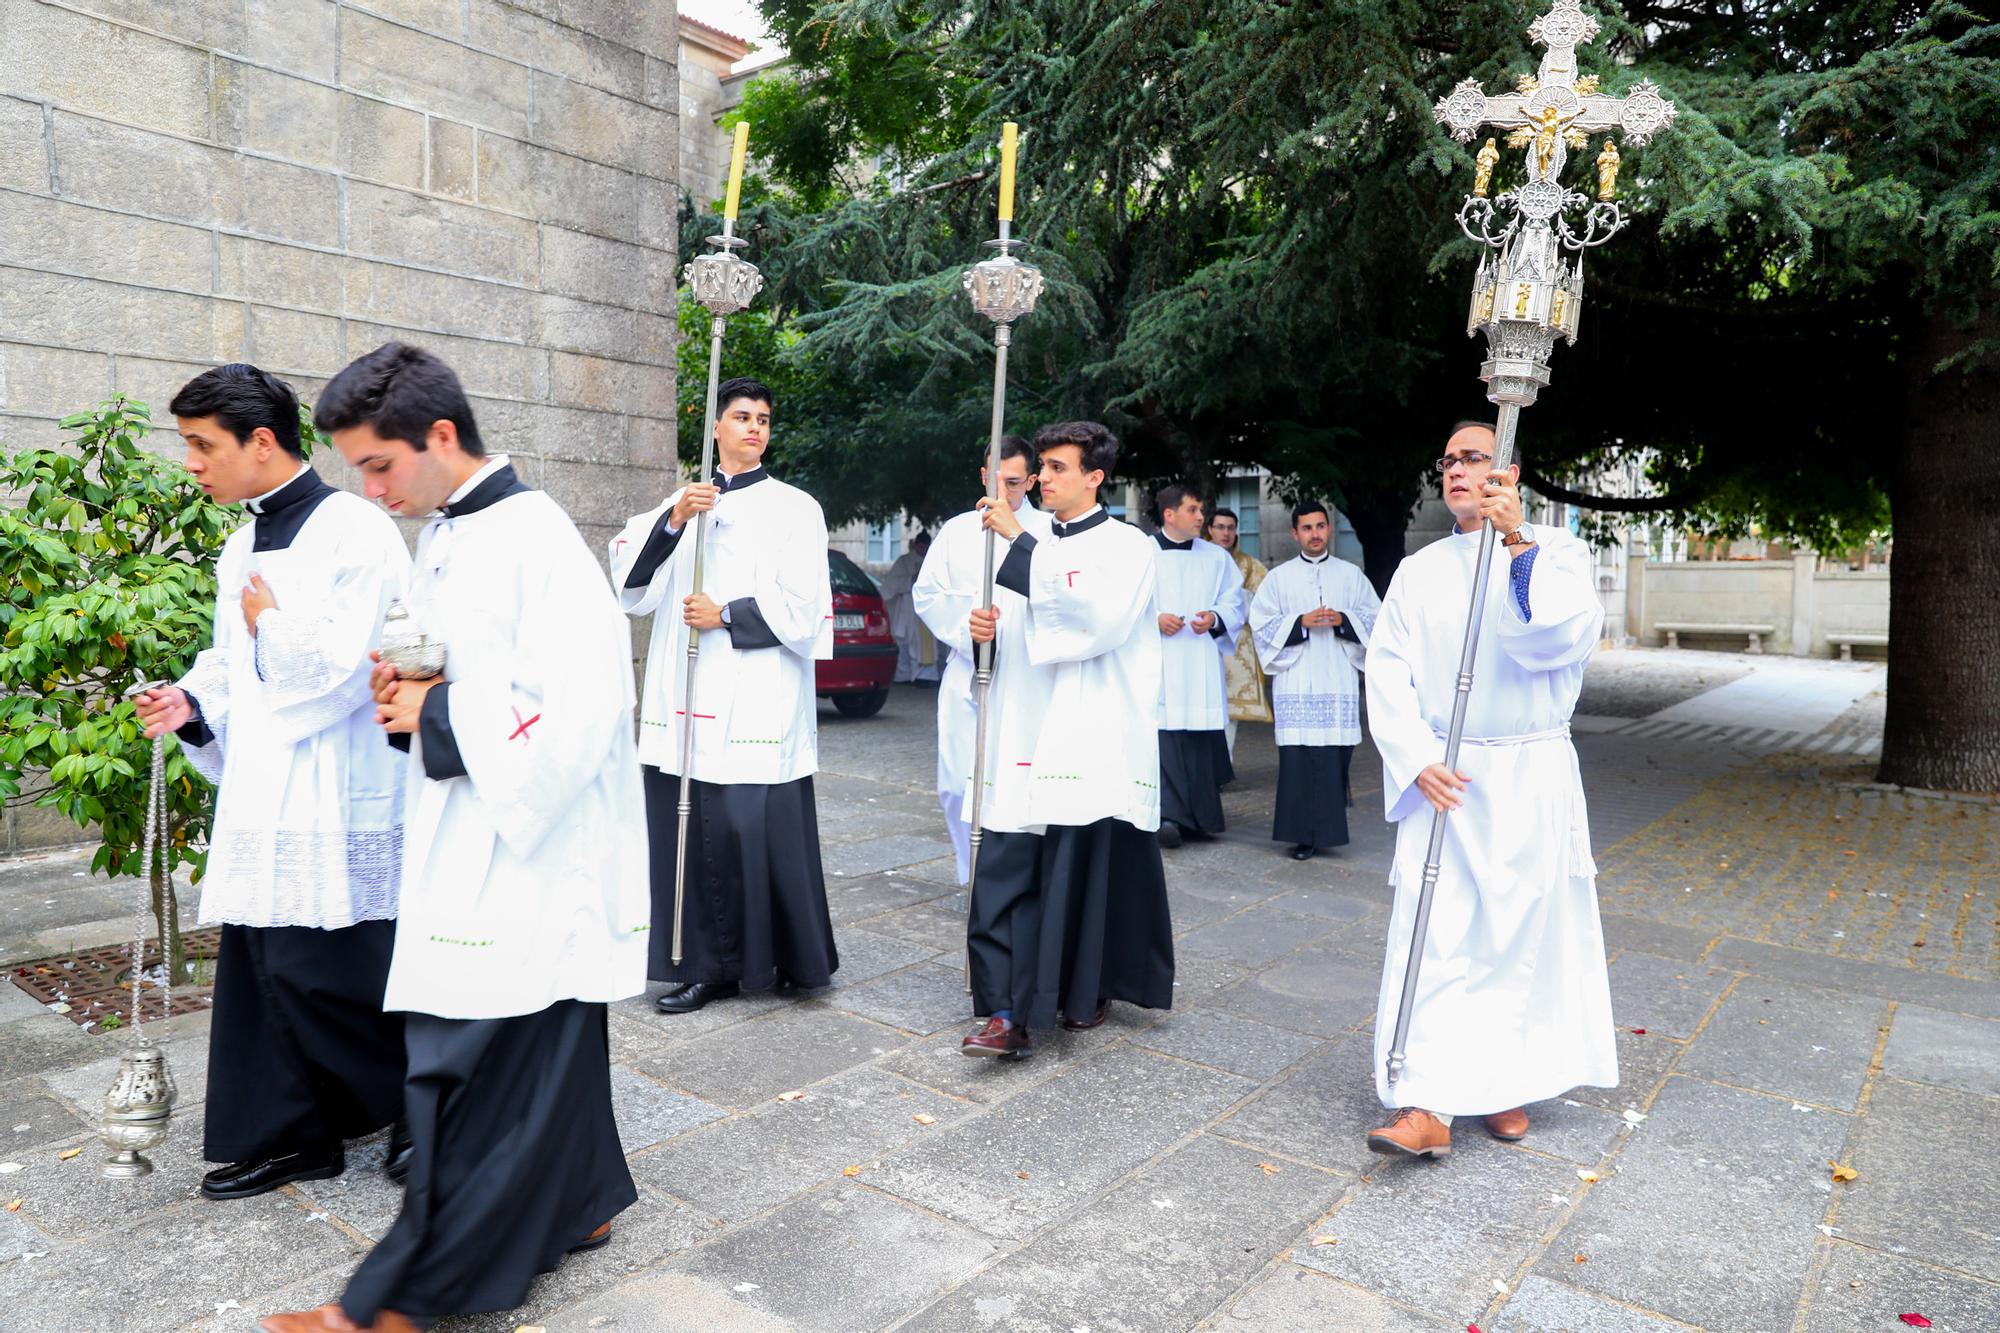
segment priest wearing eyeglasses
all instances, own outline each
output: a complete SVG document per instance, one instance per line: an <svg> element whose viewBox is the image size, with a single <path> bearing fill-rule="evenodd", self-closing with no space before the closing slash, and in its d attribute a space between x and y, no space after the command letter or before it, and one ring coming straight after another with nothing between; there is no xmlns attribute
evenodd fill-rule
<svg viewBox="0 0 2000 1333"><path fill-rule="evenodd" d="M1453 1117L1478 1116L1493 1136L1514 1141L1529 1132L1528 1105L1582 1086L1616 1087L1618 1067L1584 791L1568 725L1603 622L1588 546L1565 530L1525 524L1516 466L1494 471L1492 427L1465 421L1452 431L1438 466L1455 530L1400 563L1369 638L1365 667L1370 730L1383 759L1385 806L1398 834L1391 879L1395 894L1375 1025L1376 1090L1392 1118L1367 1136L1370 1148L1389 1155L1439 1157L1450 1153ZM1479 636L1483 648L1467 702L1463 745L1455 769L1443 764L1481 530L1490 521L1506 551L1493 565ZM1449 813L1407 1040L1407 1064L1393 1090L1385 1075L1434 818Z"/></svg>

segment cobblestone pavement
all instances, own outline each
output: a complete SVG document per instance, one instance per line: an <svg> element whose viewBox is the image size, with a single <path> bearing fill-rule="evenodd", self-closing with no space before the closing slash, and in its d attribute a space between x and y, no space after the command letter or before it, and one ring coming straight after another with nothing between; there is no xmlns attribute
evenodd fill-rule
<svg viewBox="0 0 2000 1333"><path fill-rule="evenodd" d="M997 1330L1062 1333L1189 1329L1529 1333L1847 1333L1904 1328L1904 1312L1956 1333L2000 1327L2000 891L1991 856L2000 823L1994 804L1874 789L1861 763L1725 724L1690 733L1643 725L1748 678L1826 695L1826 732L1864 735L1881 668L1624 651L1599 658L1577 727L1599 856L1624 1083L1533 1106L1534 1132L1510 1146L1463 1122L1450 1160L1391 1164L1366 1153L1360 1137L1378 1118L1367 1065L1387 906L1378 767L1367 746L1357 753L1352 848L1296 864L1265 836L1275 759L1268 728L1244 728L1226 837L1167 854L1180 974L1172 1013L1117 1008L1096 1032L1047 1034L1035 1059L1014 1067L961 1058L963 907L930 794L932 693L900 689L885 714L859 723L822 712L821 814L842 962L836 987L803 1001L750 997L669 1021L635 998L612 1018L619 1119L642 1195L603 1251L569 1260L518 1314L448 1321L445 1330ZM195 1198L206 1028L195 1019L170 1038L183 1103L158 1173L134 1184L99 1180L86 1119L111 1078L118 1038L87 1035L0 988L0 1160L22 1168L0 1176L0 1240L0 1329L75 1332L250 1328L259 1313L327 1300L398 1205L370 1143L341 1177L226 1206ZM1 956L123 930L122 899L61 855L0 870Z"/></svg>

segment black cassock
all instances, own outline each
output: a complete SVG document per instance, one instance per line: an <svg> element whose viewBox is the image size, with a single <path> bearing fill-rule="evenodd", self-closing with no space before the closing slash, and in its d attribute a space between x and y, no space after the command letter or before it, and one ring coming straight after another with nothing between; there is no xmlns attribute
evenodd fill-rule
<svg viewBox="0 0 2000 1333"><path fill-rule="evenodd" d="M1171 1008L1174 969L1172 930L1163 869L1156 836L1112 817L1084 826L1049 825L1046 834L984 832L967 928L975 1014L985 1016L1007 1009L1016 1024L1032 1029L1051 1025L1059 1012L1087 1020L1101 1001L1115 1000L1157 1009Z"/></svg>
<svg viewBox="0 0 2000 1333"><path fill-rule="evenodd" d="M1346 814L1349 798L1349 768L1354 746L1279 746L1280 762L1272 836L1275 841L1324 849L1346 845L1350 840Z"/></svg>
<svg viewBox="0 0 2000 1333"><path fill-rule="evenodd" d="M382 1128L399 1114L403 1097L404 1058L403 1015L381 1010L396 926L393 921L367 921L343 928L223 926L216 978L205 1106L204 1157L215 1162L240 1162L332 1147Z"/></svg>
<svg viewBox="0 0 2000 1333"><path fill-rule="evenodd" d="M1160 731L1159 736L1161 816L1163 822L1172 822L1181 828L1211 835L1224 831L1225 825L1220 788L1235 779L1224 730Z"/></svg>
<svg viewBox="0 0 2000 1333"><path fill-rule="evenodd" d="M365 1258L340 1299L347 1316L365 1327L385 1308L428 1322L446 1315L512 1310L523 1303L535 1278L558 1267L566 1254L637 1199L612 1113L606 1005L564 999L534 1014L499 1019L455 1020L414 1012L407 1015L407 1119L414 1148L401 1211L388 1235Z"/></svg>
<svg viewBox="0 0 2000 1333"><path fill-rule="evenodd" d="M653 928L649 936L649 978L667 982L738 982L746 990L768 989L781 975L801 987L828 986L838 963L821 862L812 778L777 784L714 784L692 781L686 894L683 905L683 957L678 967L672 961L672 928L675 886L672 870L678 838L679 777L647 765L643 771L652 862Z"/></svg>

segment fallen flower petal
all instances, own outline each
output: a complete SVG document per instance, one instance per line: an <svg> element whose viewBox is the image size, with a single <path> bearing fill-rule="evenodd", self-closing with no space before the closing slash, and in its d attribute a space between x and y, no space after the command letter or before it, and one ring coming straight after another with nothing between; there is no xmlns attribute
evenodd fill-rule
<svg viewBox="0 0 2000 1333"><path fill-rule="evenodd" d="M1920 1328L1929 1328L1933 1326L1931 1320L1920 1314L1914 1313L1904 1313L1898 1316L1902 1323L1910 1326Z"/></svg>
<svg viewBox="0 0 2000 1333"><path fill-rule="evenodd" d="M1338 1244L1338 1238L1331 1235L1324 1235L1312 1238L1310 1245L1314 1247L1327 1246L1332 1246Z"/></svg>
<svg viewBox="0 0 2000 1333"><path fill-rule="evenodd" d="M1851 1167L1840 1165L1829 1160L1828 1164L1833 1181L1837 1183L1845 1183L1858 1178L1859 1171Z"/></svg>
<svg viewBox="0 0 2000 1333"><path fill-rule="evenodd" d="M846 1177L854 1177L859 1175L863 1169L862 1166L857 1164L848 1166L843 1169L843 1175Z"/></svg>
<svg viewBox="0 0 2000 1333"><path fill-rule="evenodd" d="M1587 1183L1597 1183L1602 1178L1596 1173L1587 1169L1578 1168L1577 1172L1578 1178Z"/></svg>
<svg viewBox="0 0 2000 1333"><path fill-rule="evenodd" d="M79 1145L59 1153L59 1160L65 1161L73 1159L80 1155L83 1151L83 1147Z"/></svg>
<svg viewBox="0 0 2000 1333"><path fill-rule="evenodd" d="M14 1198L7 1206L7 1211L12 1212L19 1212L25 1201L20 1198Z"/></svg>
<svg viewBox="0 0 2000 1333"><path fill-rule="evenodd" d="M1588 1262L1587 1256L1581 1253L1576 1253L1573 1257L1573 1262L1580 1265Z"/></svg>
<svg viewBox="0 0 2000 1333"><path fill-rule="evenodd" d="M911 1118L917 1123L928 1126L936 1123L935 1117L928 1114L918 1113Z"/></svg>
<svg viewBox="0 0 2000 1333"><path fill-rule="evenodd" d="M793 1090L778 1094L776 1100L783 1102L792 1102L804 1099L806 1093L800 1090Z"/></svg>
<svg viewBox="0 0 2000 1333"><path fill-rule="evenodd" d="M1647 1035L1647 1029L1642 1027L1635 1027L1630 1030L1633 1035Z"/></svg>
<svg viewBox="0 0 2000 1333"><path fill-rule="evenodd" d="M1267 1176L1278 1174L1282 1169L1275 1164L1268 1162L1260 1162L1258 1165L1260 1170L1264 1172Z"/></svg>

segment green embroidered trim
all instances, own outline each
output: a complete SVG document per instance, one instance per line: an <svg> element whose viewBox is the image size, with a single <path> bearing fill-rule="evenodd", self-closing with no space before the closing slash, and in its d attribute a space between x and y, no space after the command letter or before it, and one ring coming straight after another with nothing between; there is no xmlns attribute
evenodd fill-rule
<svg viewBox="0 0 2000 1333"><path fill-rule="evenodd" d="M1079 781L1084 780L1083 775L1071 774L1036 774L1036 780L1056 780Z"/></svg>
<svg viewBox="0 0 2000 1333"><path fill-rule="evenodd" d="M1134 779L1135 784L1150 790L1157 790L1157 784L1144 781L1145 780Z"/></svg>
<svg viewBox="0 0 2000 1333"><path fill-rule="evenodd" d="M465 947L481 948L493 945L495 941L491 939L459 939L435 934L428 936L430 942L442 943Z"/></svg>
<svg viewBox="0 0 2000 1333"><path fill-rule="evenodd" d="M642 925L631 927L628 932L634 934L647 932L651 929L650 924L642 924Z"/></svg>
<svg viewBox="0 0 2000 1333"><path fill-rule="evenodd" d="M732 738L727 742L731 744L780 746L786 743L784 739L769 740Z"/></svg>

